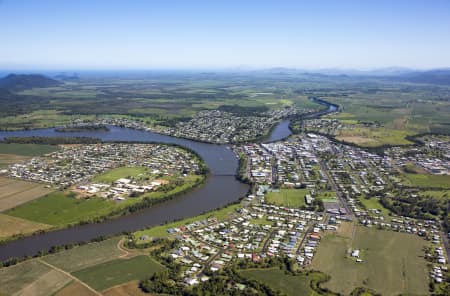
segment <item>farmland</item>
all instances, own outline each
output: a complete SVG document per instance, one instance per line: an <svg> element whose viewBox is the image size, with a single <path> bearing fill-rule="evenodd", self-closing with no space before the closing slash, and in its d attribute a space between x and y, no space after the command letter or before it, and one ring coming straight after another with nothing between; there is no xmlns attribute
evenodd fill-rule
<svg viewBox="0 0 450 296"><path fill-rule="evenodd" d="M50 193L52 191L41 184L13 179L10 178L0 177L0 212L3 212L7 210L18 206L22 204L39 198L40 197Z"/></svg>
<svg viewBox="0 0 450 296"><path fill-rule="evenodd" d="M73 273L75 276L95 289L99 291L102 291L111 287L128 282L132 280L141 280L149 277L156 272L163 271L165 268L154 260L147 256L138 256L130 259L118 259L110 261L85 269Z"/></svg>
<svg viewBox="0 0 450 296"><path fill-rule="evenodd" d="M51 255L45 256L42 260L67 272L72 272L99 264L124 255L123 251L119 250L117 246L121 238L122 237L116 237L104 241L87 244L82 246L78 246L66 251Z"/></svg>
<svg viewBox="0 0 450 296"><path fill-rule="evenodd" d="M34 156L38 156L50 153L59 150L59 147L54 145L27 144L0 143L0 154L9 154L23 156L27 156L31 157Z"/></svg>
<svg viewBox="0 0 450 296"><path fill-rule="evenodd" d="M419 237L403 233L399 233L357 226L354 236L348 238L335 234L330 234L324 237L313 262L311 268L315 270L319 270L331 276L330 281L322 285L336 292L347 294L357 287L368 287L384 295L392 295L400 293L421 294L427 294L428 286L426 261L422 258L425 241ZM358 263L348 255L349 250L361 249L363 263Z"/></svg>
<svg viewBox="0 0 450 296"><path fill-rule="evenodd" d="M0 226L1 224L0 233L0 240L13 236L30 234L37 231L47 229L51 227L51 225L33 222L31 221L15 217L2 214L0 214Z"/></svg>

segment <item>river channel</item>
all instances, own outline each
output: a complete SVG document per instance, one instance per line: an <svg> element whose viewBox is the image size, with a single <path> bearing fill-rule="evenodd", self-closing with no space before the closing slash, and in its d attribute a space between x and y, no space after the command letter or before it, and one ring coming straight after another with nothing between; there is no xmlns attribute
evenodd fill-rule
<svg viewBox="0 0 450 296"><path fill-rule="evenodd" d="M238 166L238 159L229 146L203 143L190 140L177 138L161 134L113 126L109 126L109 131L103 132L57 132L53 129L42 129L7 132L0 132L0 140L6 137L18 136L77 137L83 136L99 138L105 141L122 141L155 142L181 145L196 152L205 162L211 173L205 184L174 199L162 202L151 207L129 215L107 220L100 223L80 225L69 228L42 233L8 242L0 245L0 261L13 257L32 256L43 250L47 250L53 246L89 241L97 237L133 231L147 227L161 224L171 221L194 216L220 207L238 200L244 196L249 189L248 185L242 183L235 178ZM283 120L273 130L267 141L275 141L283 139L290 135L289 120ZM314 99L317 103L327 106L328 109L305 116L305 118L317 117L337 110L337 106L318 99Z"/></svg>

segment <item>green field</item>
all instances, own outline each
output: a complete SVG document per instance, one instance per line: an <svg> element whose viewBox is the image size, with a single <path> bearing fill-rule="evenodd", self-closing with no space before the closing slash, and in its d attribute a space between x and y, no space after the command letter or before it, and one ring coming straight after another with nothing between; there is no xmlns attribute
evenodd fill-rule
<svg viewBox="0 0 450 296"><path fill-rule="evenodd" d="M310 285L311 279L319 279L324 277L324 275L317 273L311 273L308 275L297 275L295 276L287 274L282 270L278 268L270 268L268 269L252 269L242 270L238 273L244 277L249 279L254 280L266 285L275 290L280 291L288 296L295 296L299 295L306 296L313 296L320 295L311 289Z"/></svg>
<svg viewBox="0 0 450 296"><path fill-rule="evenodd" d="M380 211L382 215L386 217L387 216L389 215L390 211L384 207L383 206L380 202L378 198L372 197L374 198L371 198L367 199L363 197L359 199L366 209L376 209Z"/></svg>
<svg viewBox="0 0 450 296"><path fill-rule="evenodd" d="M201 181L204 176L200 175L189 175L183 178L184 184L177 186L166 192L162 191L151 191L137 198L129 198L121 202L117 202L97 197L86 199L78 199L74 197L72 193L59 191L51 193L45 196L19 206L6 212L6 214L32 221L57 226L65 226L69 224L75 224L81 221L91 221L96 218L107 216L113 212L121 210L133 205L141 201L145 198L157 200L162 199L168 196L175 195L181 192L192 188Z"/></svg>
<svg viewBox="0 0 450 296"><path fill-rule="evenodd" d="M139 240L140 237L146 235L152 238L153 237L163 238L170 236L166 229L178 227L197 221L203 220L211 217L215 217L219 220L223 220L230 217L232 213L236 212L236 209L241 208L241 204L232 204L221 209L213 211L208 212L208 213L193 217L174 222L173 222L143 230L132 233L135 239L137 244L141 244L147 242L144 240Z"/></svg>
<svg viewBox="0 0 450 296"><path fill-rule="evenodd" d="M321 271L331 276L331 280L322 285L338 293L348 294L357 287L367 287L385 295L410 294L423 295L428 293L428 284L427 263L424 258L423 248L428 244L423 239L415 235L375 229L358 226L353 239L332 234L325 236L322 240L311 265L312 269ZM351 249L360 249L363 263L358 263L347 254Z"/></svg>
<svg viewBox="0 0 450 296"><path fill-rule="evenodd" d="M139 256L129 259L118 259L110 261L88 268L75 272L72 274L93 288L99 291L102 291L116 285L122 284L134 280L142 280L151 277L156 272L165 270L166 268L148 256Z"/></svg>
<svg viewBox="0 0 450 296"><path fill-rule="evenodd" d="M100 216L105 215L116 207L116 203L112 201L108 201L100 198L93 198L86 200L77 199L66 195L65 193L58 191L49 194L36 200L32 201L6 212L6 214L17 217L41 223L53 225L64 225L72 223L76 223L82 220L88 220Z"/></svg>
<svg viewBox="0 0 450 296"><path fill-rule="evenodd" d="M80 246L77 246L69 250L46 256L41 259L46 262L63 270L68 272L72 272L96 265L116 258L124 254L124 252L118 249L117 245L122 237L115 237L110 239L99 242L95 242Z"/></svg>
<svg viewBox="0 0 450 296"><path fill-rule="evenodd" d="M270 191L266 195L266 202L277 205L282 206L297 208L306 205L305 200L305 195L309 194L309 189L280 189L279 192Z"/></svg>
<svg viewBox="0 0 450 296"><path fill-rule="evenodd" d="M45 274L51 271L51 268L47 266L42 263L35 260L31 260L9 267L0 269L0 295L10 295L21 290L35 281Z"/></svg>
<svg viewBox="0 0 450 296"><path fill-rule="evenodd" d="M55 145L51 145L29 144L12 144L0 143L0 154L10 154L24 156L38 156L50 153L59 150L59 147Z"/></svg>
<svg viewBox="0 0 450 296"><path fill-rule="evenodd" d="M142 174L144 174L147 170L146 168L142 167L122 167L118 168L115 168L95 177L92 181L95 182L111 183L121 178L127 178L131 177L133 178L137 177Z"/></svg>
<svg viewBox="0 0 450 296"><path fill-rule="evenodd" d="M405 185L414 187L431 188L450 188L450 175L443 175L421 174L409 174L407 173L403 175L405 182L404 180Z"/></svg>

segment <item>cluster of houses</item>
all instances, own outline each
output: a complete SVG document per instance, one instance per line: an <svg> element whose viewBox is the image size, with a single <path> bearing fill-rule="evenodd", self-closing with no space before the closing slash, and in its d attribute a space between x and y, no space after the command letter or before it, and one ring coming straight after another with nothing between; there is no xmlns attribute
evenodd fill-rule
<svg viewBox="0 0 450 296"><path fill-rule="evenodd" d="M310 264L320 241L320 233L324 231L336 231L340 222L335 219L325 219L324 214L311 211L276 206L265 203L263 194L256 195L249 195L241 208L237 209L234 213L225 219L220 221L213 217L166 230L178 239L180 243L178 247L169 251L166 255L182 266L182 275L186 284L193 285L209 279L205 274L206 270L213 272L218 271L231 262L242 260L248 260L254 262L258 262L265 258L283 255L295 259L302 267ZM144 241L151 238L143 234L139 239Z"/></svg>
<svg viewBox="0 0 450 296"><path fill-rule="evenodd" d="M195 117L188 121L184 122L179 122L172 128L165 129L164 132L173 136L189 138L205 142L221 144L230 143L239 143L246 142L263 137L266 135L270 128L282 118L305 111L295 108L286 108L282 109L268 111L257 115L247 116L240 116L233 113L217 110L200 111Z"/></svg>
<svg viewBox="0 0 450 296"><path fill-rule="evenodd" d="M182 138L186 138L204 142L220 144L233 143L241 143L246 142L266 136L270 128L281 119L297 114L302 114L310 112L312 110L293 107L287 107L271 110L254 115L242 116L229 112L217 110L210 110L202 111L195 115L191 120L178 122L174 127L158 126L150 126L143 121L135 120L124 118L101 118L89 121L83 120L75 120L68 126L72 128L91 126L106 126L111 125L147 131L156 132Z"/></svg>
<svg viewBox="0 0 450 296"><path fill-rule="evenodd" d="M262 144L250 144L234 148L238 154L245 154L248 160L248 164L247 177L253 182L259 184L270 184L285 187L305 187L311 189L318 189L327 185L327 179L324 173L319 166L316 151L321 151L323 145L317 142L316 135L312 135L288 141Z"/></svg>
<svg viewBox="0 0 450 296"><path fill-rule="evenodd" d="M54 185L62 189L72 185L86 182L101 173L114 168L127 166L147 168L150 173L156 176L177 173L181 174L199 171L199 161L194 155L183 149L174 146L155 144L131 144L116 143L112 144L68 145L57 151L41 157L36 157L23 163L10 165L8 172L10 176L26 180L41 182ZM82 190L93 192L102 189L103 185L90 184ZM124 181L115 188L132 189L133 183ZM137 190L146 190L150 188L133 188ZM147 184L147 186L154 186L157 184Z"/></svg>
<svg viewBox="0 0 450 296"><path fill-rule="evenodd" d="M86 197L97 196L114 200L119 201L124 200L129 197L136 197L147 192L153 191L158 189L162 184L168 181L160 179L152 180L146 177L147 178L140 178L137 180L134 178L120 178L115 181L111 184L101 183L89 183L77 185L73 191L79 193L81 197Z"/></svg>
<svg viewBox="0 0 450 296"><path fill-rule="evenodd" d="M405 167L409 164L413 164L431 174L450 175L450 140L446 141L437 136L428 136L420 139L424 145L415 147L393 147L385 151L385 154L391 158L398 167Z"/></svg>

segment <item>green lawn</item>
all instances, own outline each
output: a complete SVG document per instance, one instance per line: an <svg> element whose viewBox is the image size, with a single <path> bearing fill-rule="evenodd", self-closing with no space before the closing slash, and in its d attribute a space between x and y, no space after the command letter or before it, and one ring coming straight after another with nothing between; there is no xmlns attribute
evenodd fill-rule
<svg viewBox="0 0 450 296"><path fill-rule="evenodd" d="M156 272L165 270L166 268L148 256L138 256L133 258L125 260L126 259L118 259L110 261L88 268L75 272L72 274L93 288L99 291L102 291L111 287L134 280L142 280L151 277Z"/></svg>
<svg viewBox="0 0 450 296"><path fill-rule="evenodd" d="M312 269L321 271L331 276L330 281L322 285L338 293L348 294L358 287L367 287L385 295L412 294L419 295L428 294L428 284L427 263L424 258L423 248L427 243L421 238L414 235L358 226L353 239L341 237L335 234L328 235L323 238L311 265ZM348 256L348 252L353 249L359 249L364 263L358 263L352 258Z"/></svg>
<svg viewBox="0 0 450 296"><path fill-rule="evenodd" d="M405 180L404 184L413 187L434 188L450 188L450 175L443 175L421 174L414 174L406 173L403 175Z"/></svg>
<svg viewBox="0 0 450 296"><path fill-rule="evenodd" d="M47 154L56 151L60 149L58 146L54 145L27 144L12 144L0 143L0 154L11 154L25 156L37 156Z"/></svg>
<svg viewBox="0 0 450 296"><path fill-rule="evenodd" d="M64 225L78 222L82 220L88 220L108 213L116 207L116 202L105 200L101 198L92 198L87 200L77 199L72 197L68 197L64 192L57 191L35 200L19 206L6 212L6 214L17 217L37 222L53 225Z"/></svg>
<svg viewBox="0 0 450 296"><path fill-rule="evenodd" d="M380 202L378 198L371 198L367 199L363 197L359 199L366 209L375 209L380 210L383 216L388 216L390 212L389 210L384 207L383 206Z"/></svg>
<svg viewBox="0 0 450 296"><path fill-rule="evenodd" d="M266 194L266 201L269 203L281 206L292 207L292 208L299 207L305 205L305 195L309 194L309 189L280 189L279 192L275 192L271 191Z"/></svg>
<svg viewBox="0 0 450 296"><path fill-rule="evenodd" d="M117 248L117 244L122 237L115 237L110 239L99 242L95 242L80 246L77 246L69 250L46 256L41 259L65 271L72 272L102 263L113 259L125 253Z"/></svg>
<svg viewBox="0 0 450 296"><path fill-rule="evenodd" d="M135 178L141 174L146 174L144 173L148 170L146 168L142 167L122 167L118 168L115 168L95 177L92 181L95 182L111 183L121 178L126 178L131 177Z"/></svg>
<svg viewBox="0 0 450 296"><path fill-rule="evenodd" d="M299 295L306 296L311 296L320 295L310 288L310 283L313 278L320 278L325 276L319 273L312 273L308 275L297 275L295 276L287 274L282 270L278 268L270 268L268 269L251 269L243 270L239 272L242 276L249 279L254 280L266 285L275 290L279 291L288 296L295 296Z"/></svg>

